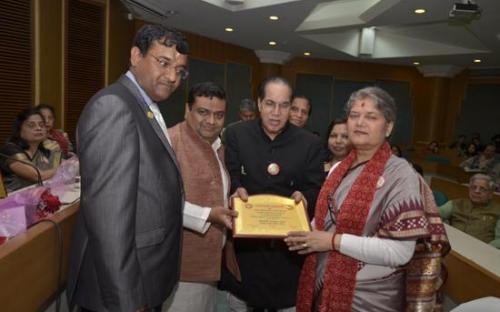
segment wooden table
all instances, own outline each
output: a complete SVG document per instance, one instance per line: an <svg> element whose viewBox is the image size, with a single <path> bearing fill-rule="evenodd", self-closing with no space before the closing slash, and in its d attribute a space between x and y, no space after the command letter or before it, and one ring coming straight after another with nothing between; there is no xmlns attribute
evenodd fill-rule
<svg viewBox="0 0 500 312"><path fill-rule="evenodd" d="M43 222L32 227L22 234L16 236L0 246L0 311L5 312L13 311L18 312L31 312L36 311L54 299L61 288L57 284L59 261L58 237L57 232L53 224L47 222ZM76 213L79 208L79 202L70 205L50 218L59 224L62 230L63 248L62 274L61 278L62 285L65 285L67 274L69 249Z"/></svg>
<svg viewBox="0 0 500 312"><path fill-rule="evenodd" d="M489 296L500 297L500 250L493 247L477 239L446 224L446 229L451 245L452 251L445 257L445 264L448 271L448 278L445 285L445 293L457 303L461 303L480 298Z"/></svg>

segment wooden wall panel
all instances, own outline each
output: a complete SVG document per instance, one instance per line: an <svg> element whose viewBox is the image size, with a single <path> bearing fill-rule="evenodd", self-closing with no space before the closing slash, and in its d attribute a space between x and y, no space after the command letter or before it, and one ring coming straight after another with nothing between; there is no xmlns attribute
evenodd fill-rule
<svg viewBox="0 0 500 312"><path fill-rule="evenodd" d="M83 108L90 98L99 90L104 86L105 58L105 34L102 29L105 29L105 6L99 3L74 0L70 0L68 4L67 20L66 65L65 72L66 76L65 85L66 90L65 95L65 112L66 125L65 129L73 141L78 119Z"/></svg>
<svg viewBox="0 0 500 312"><path fill-rule="evenodd" d="M292 60L283 66L282 71L284 76L294 82L298 73L331 75L338 79L364 82L362 81L388 80L408 82L410 87L412 114L414 119L412 133L412 142L427 142L434 139L447 142L453 138L456 115L459 111L464 94L468 75L466 71L452 78L423 77L414 66L401 66L377 64L358 62L339 61L299 57Z"/></svg>
<svg viewBox="0 0 500 312"><path fill-rule="evenodd" d="M133 40L135 28L135 23L127 18L128 11L121 2L120 0L108 0L106 16L107 16L106 51L106 63L105 84L108 85L117 80L120 76L126 72L129 66L130 52Z"/></svg>
<svg viewBox="0 0 500 312"><path fill-rule="evenodd" d="M35 97L34 104L46 103L54 107L56 114L55 128L64 128L63 83L63 29L62 25L63 17L63 6L62 1L44 0L36 0L36 23L35 32L36 36L35 63Z"/></svg>
<svg viewBox="0 0 500 312"><path fill-rule="evenodd" d="M29 1L3 0L0 6L0 43L1 47L0 52L0 94L0 145L3 145L12 132L12 125L18 113L22 110L31 106L33 97L32 86L32 65L32 52L33 48L32 41L32 23L31 5Z"/></svg>

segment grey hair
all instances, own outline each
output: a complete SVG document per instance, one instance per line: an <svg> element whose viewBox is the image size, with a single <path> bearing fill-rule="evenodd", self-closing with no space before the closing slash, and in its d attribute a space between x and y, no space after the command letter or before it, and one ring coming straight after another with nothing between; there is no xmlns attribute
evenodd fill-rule
<svg viewBox="0 0 500 312"><path fill-rule="evenodd" d="M493 191L495 188L495 182L494 182L492 177L488 175L480 173L477 173L472 176L469 181L469 185L473 183L473 181L479 179L488 181L487 182L489 187L489 191Z"/></svg>
<svg viewBox="0 0 500 312"><path fill-rule="evenodd" d="M242 111L252 112L256 112L256 105L254 100L247 98L243 98L245 99L242 99L239 106L239 110Z"/></svg>
<svg viewBox="0 0 500 312"><path fill-rule="evenodd" d="M397 108L393 97L389 95L386 91L378 87L374 86L369 86L356 91L351 94L349 99L345 106L345 110L348 116L352 108L354 102L358 100L362 100L368 98L373 100L378 110L381 111L386 121L386 122L390 122L395 123L396 119Z"/></svg>

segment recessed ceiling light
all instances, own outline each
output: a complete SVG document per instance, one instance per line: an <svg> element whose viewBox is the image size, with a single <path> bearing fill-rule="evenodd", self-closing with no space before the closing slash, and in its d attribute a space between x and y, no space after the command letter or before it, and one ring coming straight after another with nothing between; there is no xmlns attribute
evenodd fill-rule
<svg viewBox="0 0 500 312"><path fill-rule="evenodd" d="M419 63L421 62L415 61L414 60L413 65L417 66L421 64Z"/></svg>
<svg viewBox="0 0 500 312"><path fill-rule="evenodd" d="M273 46L277 44L275 41L269 41L269 45Z"/></svg>
<svg viewBox="0 0 500 312"><path fill-rule="evenodd" d="M227 32L233 32L234 30L234 29L230 27L226 27L225 30Z"/></svg>
<svg viewBox="0 0 500 312"><path fill-rule="evenodd" d="M304 52L305 57L306 56L310 56L312 54L309 52Z"/></svg>
<svg viewBox="0 0 500 312"><path fill-rule="evenodd" d="M274 15L270 16L269 15L269 19L274 21L279 20L279 17Z"/></svg>
<svg viewBox="0 0 500 312"><path fill-rule="evenodd" d="M474 59L473 62L476 63L481 63L481 59Z"/></svg>
<svg viewBox="0 0 500 312"><path fill-rule="evenodd" d="M414 13L417 14L422 14L426 13L426 9L422 8L418 8L414 10Z"/></svg>

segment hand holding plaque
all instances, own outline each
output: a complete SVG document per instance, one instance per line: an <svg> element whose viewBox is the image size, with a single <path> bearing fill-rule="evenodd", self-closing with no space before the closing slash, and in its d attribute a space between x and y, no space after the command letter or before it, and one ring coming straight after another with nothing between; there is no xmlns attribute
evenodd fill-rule
<svg viewBox="0 0 500 312"><path fill-rule="evenodd" d="M234 218L233 233L233 237L275 238L286 237L288 232L293 231L310 231L310 225L306 210L303 202L295 203L294 199L275 195L262 194L249 196L246 202L237 197L232 197L232 208L238 212L238 218Z"/></svg>

